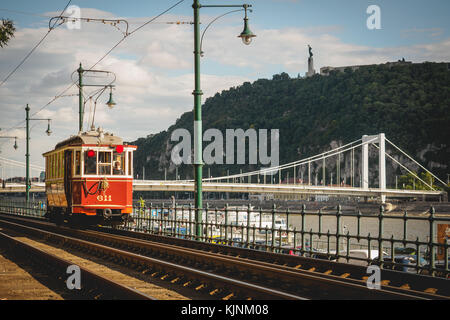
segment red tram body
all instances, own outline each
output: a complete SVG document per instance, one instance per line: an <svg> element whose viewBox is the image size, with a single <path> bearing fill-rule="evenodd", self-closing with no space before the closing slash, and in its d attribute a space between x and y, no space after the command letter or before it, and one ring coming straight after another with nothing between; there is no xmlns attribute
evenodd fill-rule
<svg viewBox="0 0 450 320"><path fill-rule="evenodd" d="M138 147L131 145L124 145L122 139L109 133L104 133L100 128L95 131L84 132L58 143L54 150L44 153L46 169L46 178L45 183L47 199L47 217L53 222L62 223L66 218L70 223L97 224L110 225L121 224L129 219L132 212L133 164L133 152Z"/></svg>

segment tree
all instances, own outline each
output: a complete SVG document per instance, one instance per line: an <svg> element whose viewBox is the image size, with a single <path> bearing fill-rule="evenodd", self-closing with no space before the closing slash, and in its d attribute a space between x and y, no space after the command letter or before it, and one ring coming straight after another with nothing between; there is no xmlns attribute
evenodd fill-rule
<svg viewBox="0 0 450 320"><path fill-rule="evenodd" d="M417 190L430 190L430 187L428 185L432 186L433 188L437 190L441 190L442 189L434 184L435 180L433 176L430 173L426 172L421 172L420 175L408 173L408 174L400 176L399 181L399 187L400 189ZM421 180L420 180L416 177L420 177ZM424 182L420 181L423 180Z"/></svg>
<svg viewBox="0 0 450 320"><path fill-rule="evenodd" d="M4 47L13 36L14 38L14 33L16 30L12 21L7 19L2 19L0 26L0 47Z"/></svg>

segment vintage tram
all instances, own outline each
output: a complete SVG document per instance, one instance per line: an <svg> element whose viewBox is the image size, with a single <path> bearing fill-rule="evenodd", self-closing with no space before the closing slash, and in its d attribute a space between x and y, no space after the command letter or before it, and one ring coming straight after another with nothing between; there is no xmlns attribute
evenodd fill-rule
<svg viewBox="0 0 450 320"><path fill-rule="evenodd" d="M133 153L137 148L136 146L124 144L122 138L99 129L80 133L57 144L54 150L44 153L46 174L45 185L47 200L47 210L46 217L57 224L61 224L67 220L70 224L79 225L91 225L95 224L110 225L116 225L121 224L130 219L132 211L133 165Z"/></svg>

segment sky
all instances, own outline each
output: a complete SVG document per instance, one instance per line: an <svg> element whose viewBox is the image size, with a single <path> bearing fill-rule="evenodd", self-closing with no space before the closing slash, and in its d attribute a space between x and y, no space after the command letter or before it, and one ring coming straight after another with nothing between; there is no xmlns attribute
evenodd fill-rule
<svg viewBox="0 0 450 320"><path fill-rule="evenodd" d="M165 130L184 113L192 110L194 85L193 26L192 0L130 0L126 1L110 0L71 0L70 4L78 7L82 18L122 19L128 21L128 31L133 33L124 39L125 22L115 26L98 22L81 22L78 29L65 22L48 33L50 18L60 15L69 0L20 0L10 1L0 0L0 18L13 20L16 28L15 35L5 47L0 49L0 101L0 136L17 136L18 150L13 150L14 139L0 139L0 157L25 162L25 106L29 103L32 118L42 119L51 118L52 135L46 136L47 121L31 121L30 162L38 166L44 166L42 153L51 150L58 142L78 133L78 87L70 85L77 80L76 70L81 62L83 68L113 72L109 74L92 73L83 80L85 84L111 83L115 75L113 98L117 104L112 110L105 105L109 97L107 90L98 98L95 110L95 124L129 141ZM203 39L201 65L202 101L223 90L262 78L271 79L274 74L285 72L292 77L304 76L307 70L308 44L312 47L316 73L324 66L342 66L381 63L403 59L414 62L450 62L450 2L446 0L254 0L249 2L252 11L248 13L249 27L256 36L248 47L237 38L243 29L243 11L234 12L221 17L208 27ZM215 18L237 8L212 8L204 7L200 9L201 31ZM90 128L95 97L85 104L84 129ZM203 0L202 5L244 4L238 1ZM5 176L18 175L24 176L24 170L4 167L1 174ZM21 66L4 81L47 33L46 37ZM98 88L89 86L84 93L87 98ZM379 22L379 29L368 28L376 17ZM375 4L379 9L378 16L368 7ZM137 30L141 25L156 17L154 21ZM74 11L66 11L62 16L70 16Z"/></svg>

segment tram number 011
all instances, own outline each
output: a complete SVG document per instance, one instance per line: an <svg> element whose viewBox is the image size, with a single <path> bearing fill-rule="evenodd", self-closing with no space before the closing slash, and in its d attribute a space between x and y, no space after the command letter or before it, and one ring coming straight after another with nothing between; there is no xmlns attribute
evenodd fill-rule
<svg viewBox="0 0 450 320"><path fill-rule="evenodd" d="M112 197L111 195L107 196L109 195L98 195L97 198L98 201L112 201Z"/></svg>

